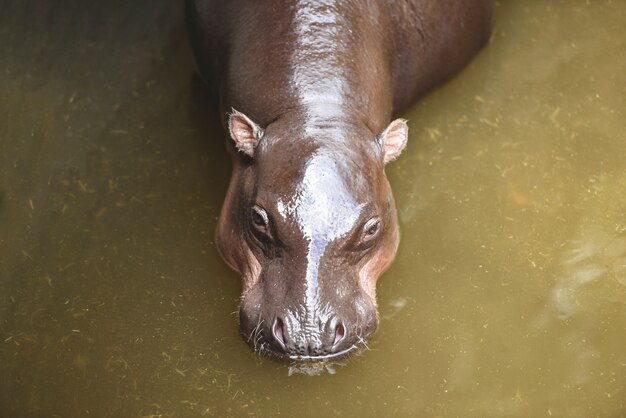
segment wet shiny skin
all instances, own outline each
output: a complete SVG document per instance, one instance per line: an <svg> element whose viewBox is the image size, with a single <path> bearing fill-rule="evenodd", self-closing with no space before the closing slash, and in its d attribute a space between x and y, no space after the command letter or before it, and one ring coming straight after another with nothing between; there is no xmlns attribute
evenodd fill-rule
<svg viewBox="0 0 626 418"><path fill-rule="evenodd" d="M384 173L384 165L398 157L406 144L408 128L404 120L391 121L391 116L420 94L458 71L486 41L490 31L490 10L487 2L400 1L391 8L384 2L300 1L264 3L249 1L222 2L188 1L188 19L192 43L201 74L220 91L221 109L233 109L225 124L233 142L233 175L219 221L218 244L224 259L243 276L244 288L239 322L245 339L258 352L291 358L324 358L366 342L377 326L375 283L394 258L398 243L398 227L391 189Z"/></svg>
<svg viewBox="0 0 626 418"><path fill-rule="evenodd" d="M214 239L216 223L228 183L230 165L212 96L195 81L180 3L167 0L91 2L75 1L35 2L5 1L0 16L0 45L5 46L0 62L0 331L0 417L242 417L318 416L367 417L623 417L626 410L626 262L626 189L624 125L626 118L626 5L620 1L503 1L496 9L493 40L461 74L399 115L410 122L410 142L400 158L385 168L396 200L402 239L395 261L376 286L381 324L367 351L314 377L290 374L304 369L252 355L236 327L241 281L218 256Z"/></svg>

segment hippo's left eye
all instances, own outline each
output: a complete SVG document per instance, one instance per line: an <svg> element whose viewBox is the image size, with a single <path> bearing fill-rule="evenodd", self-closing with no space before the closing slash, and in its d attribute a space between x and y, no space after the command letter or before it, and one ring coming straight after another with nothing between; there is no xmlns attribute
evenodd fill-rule
<svg viewBox="0 0 626 418"><path fill-rule="evenodd" d="M252 225L255 231L260 232L263 236L267 236L269 232L269 219L267 214L265 210L256 204L252 209L251 217Z"/></svg>
<svg viewBox="0 0 626 418"><path fill-rule="evenodd" d="M380 220L377 218L372 218L366 222L363 228L363 237L362 242L366 243L372 241L378 234L380 230Z"/></svg>

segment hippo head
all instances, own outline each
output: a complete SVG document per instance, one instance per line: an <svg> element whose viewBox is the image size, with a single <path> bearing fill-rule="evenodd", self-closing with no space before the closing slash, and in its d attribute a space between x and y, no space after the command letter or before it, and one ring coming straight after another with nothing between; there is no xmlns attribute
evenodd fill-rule
<svg viewBox="0 0 626 418"><path fill-rule="evenodd" d="M395 206L389 184L384 173L385 164L398 156L405 146L408 130L405 120L395 120L382 133L373 133L363 125L327 120L297 124L298 118L285 116L263 128L242 114L234 110L229 119L230 134L238 151L234 159L233 174L218 226L218 246L225 261L243 276L243 292L240 313L240 328L245 340L256 350L276 357L304 360L326 359L341 356L361 346L375 330L378 322L375 286L379 275L389 266L395 255L399 238Z"/></svg>

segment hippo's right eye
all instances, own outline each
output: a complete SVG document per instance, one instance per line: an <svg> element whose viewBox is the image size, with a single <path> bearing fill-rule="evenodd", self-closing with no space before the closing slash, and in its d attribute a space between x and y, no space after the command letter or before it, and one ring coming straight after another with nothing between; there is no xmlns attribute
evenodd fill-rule
<svg viewBox="0 0 626 418"><path fill-rule="evenodd" d="M265 210L259 206L257 205L252 207L251 220L253 229L257 232L267 237L269 234L269 219L267 214Z"/></svg>
<svg viewBox="0 0 626 418"><path fill-rule="evenodd" d="M377 218L372 218L364 225L363 230L363 241L366 242L372 241L377 236L380 229L380 220Z"/></svg>
<svg viewBox="0 0 626 418"><path fill-rule="evenodd" d="M356 250L360 251L364 251L369 249L373 247L376 242L381 230L381 222L379 217L373 217L366 222L362 227L362 230L360 235L359 240L356 246Z"/></svg>

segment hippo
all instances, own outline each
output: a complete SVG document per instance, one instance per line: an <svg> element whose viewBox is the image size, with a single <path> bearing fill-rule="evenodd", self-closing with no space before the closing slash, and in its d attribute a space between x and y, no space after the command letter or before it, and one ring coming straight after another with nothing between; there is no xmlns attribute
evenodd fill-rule
<svg viewBox="0 0 626 418"><path fill-rule="evenodd" d="M232 174L217 226L217 247L224 261L242 277L243 287L239 314L241 334L252 348L263 355L302 362L342 358L363 348L378 326L376 282L394 259L399 243L399 229L393 196L384 166L398 157L405 147L408 136L407 120L393 118L421 95L451 78L484 46L491 34L492 9L489 0L186 0L186 16L191 46L200 77L215 88L232 158Z"/></svg>

